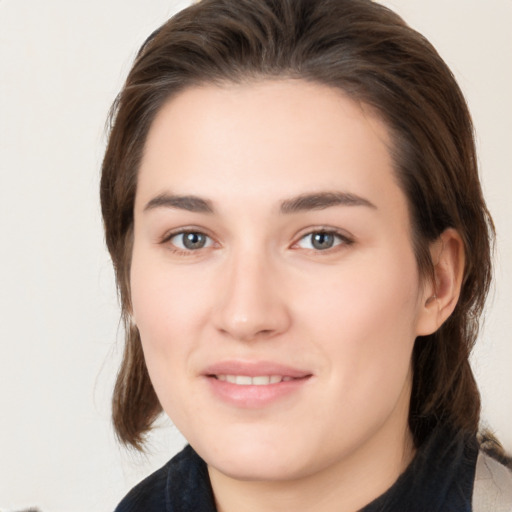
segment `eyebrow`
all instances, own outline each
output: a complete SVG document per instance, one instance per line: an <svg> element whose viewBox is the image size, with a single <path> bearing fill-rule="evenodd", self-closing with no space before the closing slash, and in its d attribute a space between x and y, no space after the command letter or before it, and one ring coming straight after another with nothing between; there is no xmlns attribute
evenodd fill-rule
<svg viewBox="0 0 512 512"><path fill-rule="evenodd" d="M319 192L315 193L302 194L296 197L285 200L281 203L280 210L282 214L289 214L312 210L320 210L335 206L364 206L374 209L378 208L371 201L355 194L344 192ZM146 211L161 208L179 209L197 213L204 213L213 214L215 211L211 201L194 195L175 195L163 193L150 200L143 209Z"/></svg>
<svg viewBox="0 0 512 512"><path fill-rule="evenodd" d="M179 196L181 195L172 195L163 193L150 200L145 206L144 211L147 211L162 207L174 209L179 209L199 213L214 213L214 210L211 201L192 195Z"/></svg>
<svg viewBox="0 0 512 512"><path fill-rule="evenodd" d="M341 192L321 192L317 193L304 194L284 201L281 205L281 212L287 214L311 210L320 210L335 206L364 206L374 209L378 209L375 205L367 199L351 193Z"/></svg>

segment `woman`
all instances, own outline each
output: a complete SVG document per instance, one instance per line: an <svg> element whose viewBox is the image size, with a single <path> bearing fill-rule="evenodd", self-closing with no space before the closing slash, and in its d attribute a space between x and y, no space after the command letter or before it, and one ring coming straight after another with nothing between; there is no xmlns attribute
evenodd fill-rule
<svg viewBox="0 0 512 512"><path fill-rule="evenodd" d="M490 248L494 229L479 184L471 122L465 101L451 73L430 44L385 7L363 0L206 0L179 13L150 37L141 50L113 110L113 125L103 165L101 196L107 243L115 265L127 335L124 356L114 393L113 414L116 432L123 442L140 449L153 422L163 408L191 445L133 490L118 507L118 511L196 510L228 512L260 510L381 511L483 510L509 506L503 496L512 488L507 470L478 454L479 395L468 360L491 277ZM474 485L478 462L502 478L499 486Z"/></svg>

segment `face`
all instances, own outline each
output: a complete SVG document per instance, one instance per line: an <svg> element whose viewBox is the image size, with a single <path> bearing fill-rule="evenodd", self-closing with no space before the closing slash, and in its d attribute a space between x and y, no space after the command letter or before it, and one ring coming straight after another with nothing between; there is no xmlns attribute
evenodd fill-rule
<svg viewBox="0 0 512 512"><path fill-rule="evenodd" d="M250 84L190 88L169 101L160 111L149 133L138 179L131 281L133 310L151 379L164 410L210 467L232 477L247 479L290 479L322 471L369 451L402 443L407 429L413 343L421 325L424 296L413 250L406 198L397 183L389 151L390 140L385 126L367 109L334 89L300 81L264 81Z"/></svg>

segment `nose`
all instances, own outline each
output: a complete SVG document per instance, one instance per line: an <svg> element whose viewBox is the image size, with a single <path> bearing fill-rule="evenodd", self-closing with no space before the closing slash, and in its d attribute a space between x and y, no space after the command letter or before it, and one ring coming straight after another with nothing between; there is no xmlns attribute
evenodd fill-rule
<svg viewBox="0 0 512 512"><path fill-rule="evenodd" d="M272 338L286 331L290 326L291 318L287 303L286 288L276 266L263 257L253 254L245 254L234 257L227 261L220 277L219 295L214 314L215 327L222 333L240 341L249 341Z"/></svg>

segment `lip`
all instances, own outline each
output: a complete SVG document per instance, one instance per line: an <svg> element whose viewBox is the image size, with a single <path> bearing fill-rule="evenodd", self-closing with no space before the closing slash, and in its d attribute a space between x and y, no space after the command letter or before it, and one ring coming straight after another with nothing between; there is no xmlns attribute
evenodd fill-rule
<svg viewBox="0 0 512 512"><path fill-rule="evenodd" d="M218 375L244 375L254 377L264 375L279 375L289 377L296 379L305 377L311 375L310 371L292 367L274 362L264 361L244 361L232 360L230 361L224 361L208 366L202 373L207 376Z"/></svg>
<svg viewBox="0 0 512 512"><path fill-rule="evenodd" d="M210 388L212 394L223 402L239 408L249 409L266 407L274 403L301 392L312 376L312 372L277 363L265 361L252 362L248 361L223 361L207 367L202 373ZM263 385L240 385L215 378L219 375L235 375L251 377L264 376L276 376L287 377L285 381Z"/></svg>

